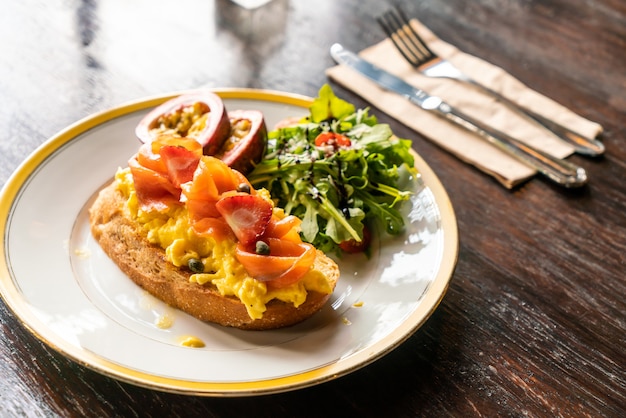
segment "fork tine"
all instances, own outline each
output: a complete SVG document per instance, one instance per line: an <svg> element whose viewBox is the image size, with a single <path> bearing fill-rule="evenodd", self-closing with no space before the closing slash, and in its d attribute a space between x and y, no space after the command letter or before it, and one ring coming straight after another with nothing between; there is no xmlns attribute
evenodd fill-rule
<svg viewBox="0 0 626 418"><path fill-rule="evenodd" d="M415 57L408 49L408 45L405 43L404 38L398 35L393 22L389 21L390 20L389 11L382 16L378 17L377 20L380 25L388 37L394 44L396 48L402 55L411 65L416 67L420 65L420 60Z"/></svg>
<svg viewBox="0 0 626 418"><path fill-rule="evenodd" d="M437 57L426 45L422 39L411 26L406 16L400 7L396 5L395 13L391 9L377 19L379 23L385 32L405 59L410 62L413 66L417 67Z"/></svg>
<svg viewBox="0 0 626 418"><path fill-rule="evenodd" d="M433 53L419 34L415 30L410 23L410 21L407 17L402 8L396 5L396 11L402 23L402 26L409 39L416 48L424 52L428 59L432 59L437 57L435 53Z"/></svg>

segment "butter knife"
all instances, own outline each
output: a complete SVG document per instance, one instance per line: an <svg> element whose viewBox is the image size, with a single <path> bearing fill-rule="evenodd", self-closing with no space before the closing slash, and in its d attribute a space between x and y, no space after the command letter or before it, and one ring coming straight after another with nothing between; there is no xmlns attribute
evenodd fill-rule
<svg viewBox="0 0 626 418"><path fill-rule="evenodd" d="M347 50L341 45L337 43L331 46L330 54L337 63L346 65L375 82L385 89L399 94L426 111L430 111L472 132L521 162L533 168L554 182L567 188L573 188L580 187L587 183L587 174L583 168L569 162L554 157L520 141L505 133L497 130L463 113L447 104L440 98L429 94L407 83L398 77L385 71L366 61L353 52Z"/></svg>

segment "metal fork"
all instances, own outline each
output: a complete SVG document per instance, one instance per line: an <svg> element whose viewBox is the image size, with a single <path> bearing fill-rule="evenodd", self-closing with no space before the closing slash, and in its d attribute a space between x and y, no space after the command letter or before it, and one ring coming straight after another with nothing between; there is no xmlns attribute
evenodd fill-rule
<svg viewBox="0 0 626 418"><path fill-rule="evenodd" d="M534 121L574 147L576 152L584 155L593 156L601 155L605 149L604 145L598 140L586 137L570 129L520 106L493 90L481 84L464 74L450 62L440 57L433 52L413 28L402 9L397 7L388 11L378 18L378 22L399 51L410 64L426 76L433 77L454 79L471 85L494 97L518 113Z"/></svg>

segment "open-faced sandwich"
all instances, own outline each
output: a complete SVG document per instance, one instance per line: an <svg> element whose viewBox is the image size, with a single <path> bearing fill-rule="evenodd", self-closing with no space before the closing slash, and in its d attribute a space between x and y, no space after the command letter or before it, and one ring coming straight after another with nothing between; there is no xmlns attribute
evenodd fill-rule
<svg viewBox="0 0 626 418"><path fill-rule="evenodd" d="M144 143L129 161L128 167L118 169L113 182L100 192L90 211L91 231L107 255L137 284L164 302L201 320L237 328L258 330L285 327L309 318L324 305L335 287L340 272L335 262L300 237L300 219L277 208L267 190L254 188L243 174L232 166L246 169L260 159L266 139L264 122L253 112L235 112L225 119L220 99L206 92L200 97L183 97L150 114L139 126L138 134ZM228 135L224 134L224 120L228 125ZM206 155L208 145L211 155Z"/></svg>

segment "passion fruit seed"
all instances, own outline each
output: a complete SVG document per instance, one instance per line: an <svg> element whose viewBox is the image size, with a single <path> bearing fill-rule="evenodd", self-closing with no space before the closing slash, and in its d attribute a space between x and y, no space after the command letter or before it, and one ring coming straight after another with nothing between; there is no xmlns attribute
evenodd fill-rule
<svg viewBox="0 0 626 418"><path fill-rule="evenodd" d="M255 249L256 254L261 255L269 255L270 253L270 248L268 244L263 241L258 241L256 242Z"/></svg>
<svg viewBox="0 0 626 418"><path fill-rule="evenodd" d="M204 265L201 260L195 258L191 258L188 262L188 267L192 272L197 273L203 273L204 271Z"/></svg>
<svg viewBox="0 0 626 418"><path fill-rule="evenodd" d="M251 191L250 185L246 183L240 183L237 187L237 191L239 192L248 193L248 195Z"/></svg>
<svg viewBox="0 0 626 418"><path fill-rule="evenodd" d="M184 137L194 132L200 132L205 128L209 110L207 105L200 102L196 102L192 104L184 106L162 115L157 119L155 128L152 130L157 133L173 133Z"/></svg>

